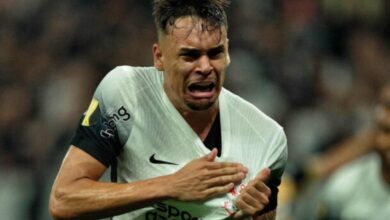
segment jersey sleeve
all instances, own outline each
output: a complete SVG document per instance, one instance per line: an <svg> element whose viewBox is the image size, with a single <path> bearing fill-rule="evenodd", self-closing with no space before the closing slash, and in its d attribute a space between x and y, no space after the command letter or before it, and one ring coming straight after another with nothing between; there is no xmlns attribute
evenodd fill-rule
<svg viewBox="0 0 390 220"><path fill-rule="evenodd" d="M276 209L277 205L277 198L279 190L279 186L281 183L281 179L285 169L287 162L287 140L283 129L280 129L273 140L270 145L274 149L269 155L270 160L271 162L269 167L271 170L271 175L269 180L267 184L269 188L270 188L272 192L270 198L269 203L263 211L263 213Z"/></svg>
<svg viewBox="0 0 390 220"><path fill-rule="evenodd" d="M94 94L91 102L87 110L82 116L77 129L70 143L89 154L107 167L111 165L116 161L116 157L122 149L124 137L128 135L122 125L125 123L130 128L132 116L131 117L129 106L123 101L120 89L123 85L125 75L116 69L107 74L107 75L98 86Z"/></svg>

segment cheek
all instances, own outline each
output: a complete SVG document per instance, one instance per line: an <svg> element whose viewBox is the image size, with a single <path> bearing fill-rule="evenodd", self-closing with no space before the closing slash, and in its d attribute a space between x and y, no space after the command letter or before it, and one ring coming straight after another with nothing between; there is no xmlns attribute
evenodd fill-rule
<svg viewBox="0 0 390 220"><path fill-rule="evenodd" d="M180 63L176 63L178 64L174 66L173 69L170 80L171 84L175 91L182 91L184 86L184 83L188 74L187 74L189 71L189 67Z"/></svg>
<svg viewBox="0 0 390 220"><path fill-rule="evenodd" d="M212 64L217 71L219 72L223 72L227 69L228 65L228 62L226 58L222 59L220 59L213 62L212 63Z"/></svg>
<svg viewBox="0 0 390 220"><path fill-rule="evenodd" d="M174 80L174 88L177 93L180 94L183 89L183 80L181 76L177 76Z"/></svg>
<svg viewBox="0 0 390 220"><path fill-rule="evenodd" d="M216 63L213 65L217 73L221 83L223 83L225 78L225 71L226 73L227 66L225 62L218 62L220 63Z"/></svg>
<svg viewBox="0 0 390 220"><path fill-rule="evenodd" d="M221 56L221 57L215 60L212 60L211 62L215 68L221 69L225 69L228 65L228 62L226 56Z"/></svg>
<svg viewBox="0 0 390 220"><path fill-rule="evenodd" d="M175 70L176 74L177 77L182 79L186 79L195 68L195 64L191 62L180 61L179 60L175 66Z"/></svg>

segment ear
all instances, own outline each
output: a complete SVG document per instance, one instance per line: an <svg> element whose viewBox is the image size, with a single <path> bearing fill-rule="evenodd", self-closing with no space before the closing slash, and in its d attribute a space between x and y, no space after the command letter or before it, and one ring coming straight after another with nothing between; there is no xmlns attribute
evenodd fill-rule
<svg viewBox="0 0 390 220"><path fill-rule="evenodd" d="M229 50L229 39L227 39L226 46L226 50L227 62L227 66L229 66L231 61Z"/></svg>
<svg viewBox="0 0 390 220"><path fill-rule="evenodd" d="M154 65L159 71L163 71L164 69L163 61L163 57L160 45L158 43L154 43L153 46L153 51Z"/></svg>

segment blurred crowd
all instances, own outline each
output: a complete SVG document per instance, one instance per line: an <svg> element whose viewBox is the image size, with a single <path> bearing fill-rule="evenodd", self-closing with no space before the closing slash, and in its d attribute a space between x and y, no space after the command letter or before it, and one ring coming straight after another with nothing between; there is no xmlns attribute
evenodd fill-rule
<svg viewBox="0 0 390 220"><path fill-rule="evenodd" d="M289 163L281 189L278 219L316 219L325 218L314 201L321 201L320 195L328 178L335 170L371 151L373 131L375 124L375 110L383 87L390 82L390 14L390 2L383 0L265 0L260 1L244 0L232 0L232 4L228 11L230 50L232 62L227 74L226 87L250 101L284 126L289 142ZM153 21L151 1L121 0L110 1L96 0L0 0L0 205L0 215L6 219L49 219L47 208L48 192L81 115L87 107L96 86L108 71L119 65L152 66L152 44L156 39ZM382 207L390 210L390 200Z"/></svg>

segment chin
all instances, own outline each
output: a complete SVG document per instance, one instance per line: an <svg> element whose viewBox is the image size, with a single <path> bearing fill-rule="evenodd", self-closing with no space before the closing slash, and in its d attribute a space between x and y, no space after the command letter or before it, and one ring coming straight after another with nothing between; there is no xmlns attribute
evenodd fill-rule
<svg viewBox="0 0 390 220"><path fill-rule="evenodd" d="M213 105L214 107L215 101L209 100L208 101L192 102L187 103L187 107L193 111L204 111L208 110L212 108Z"/></svg>

